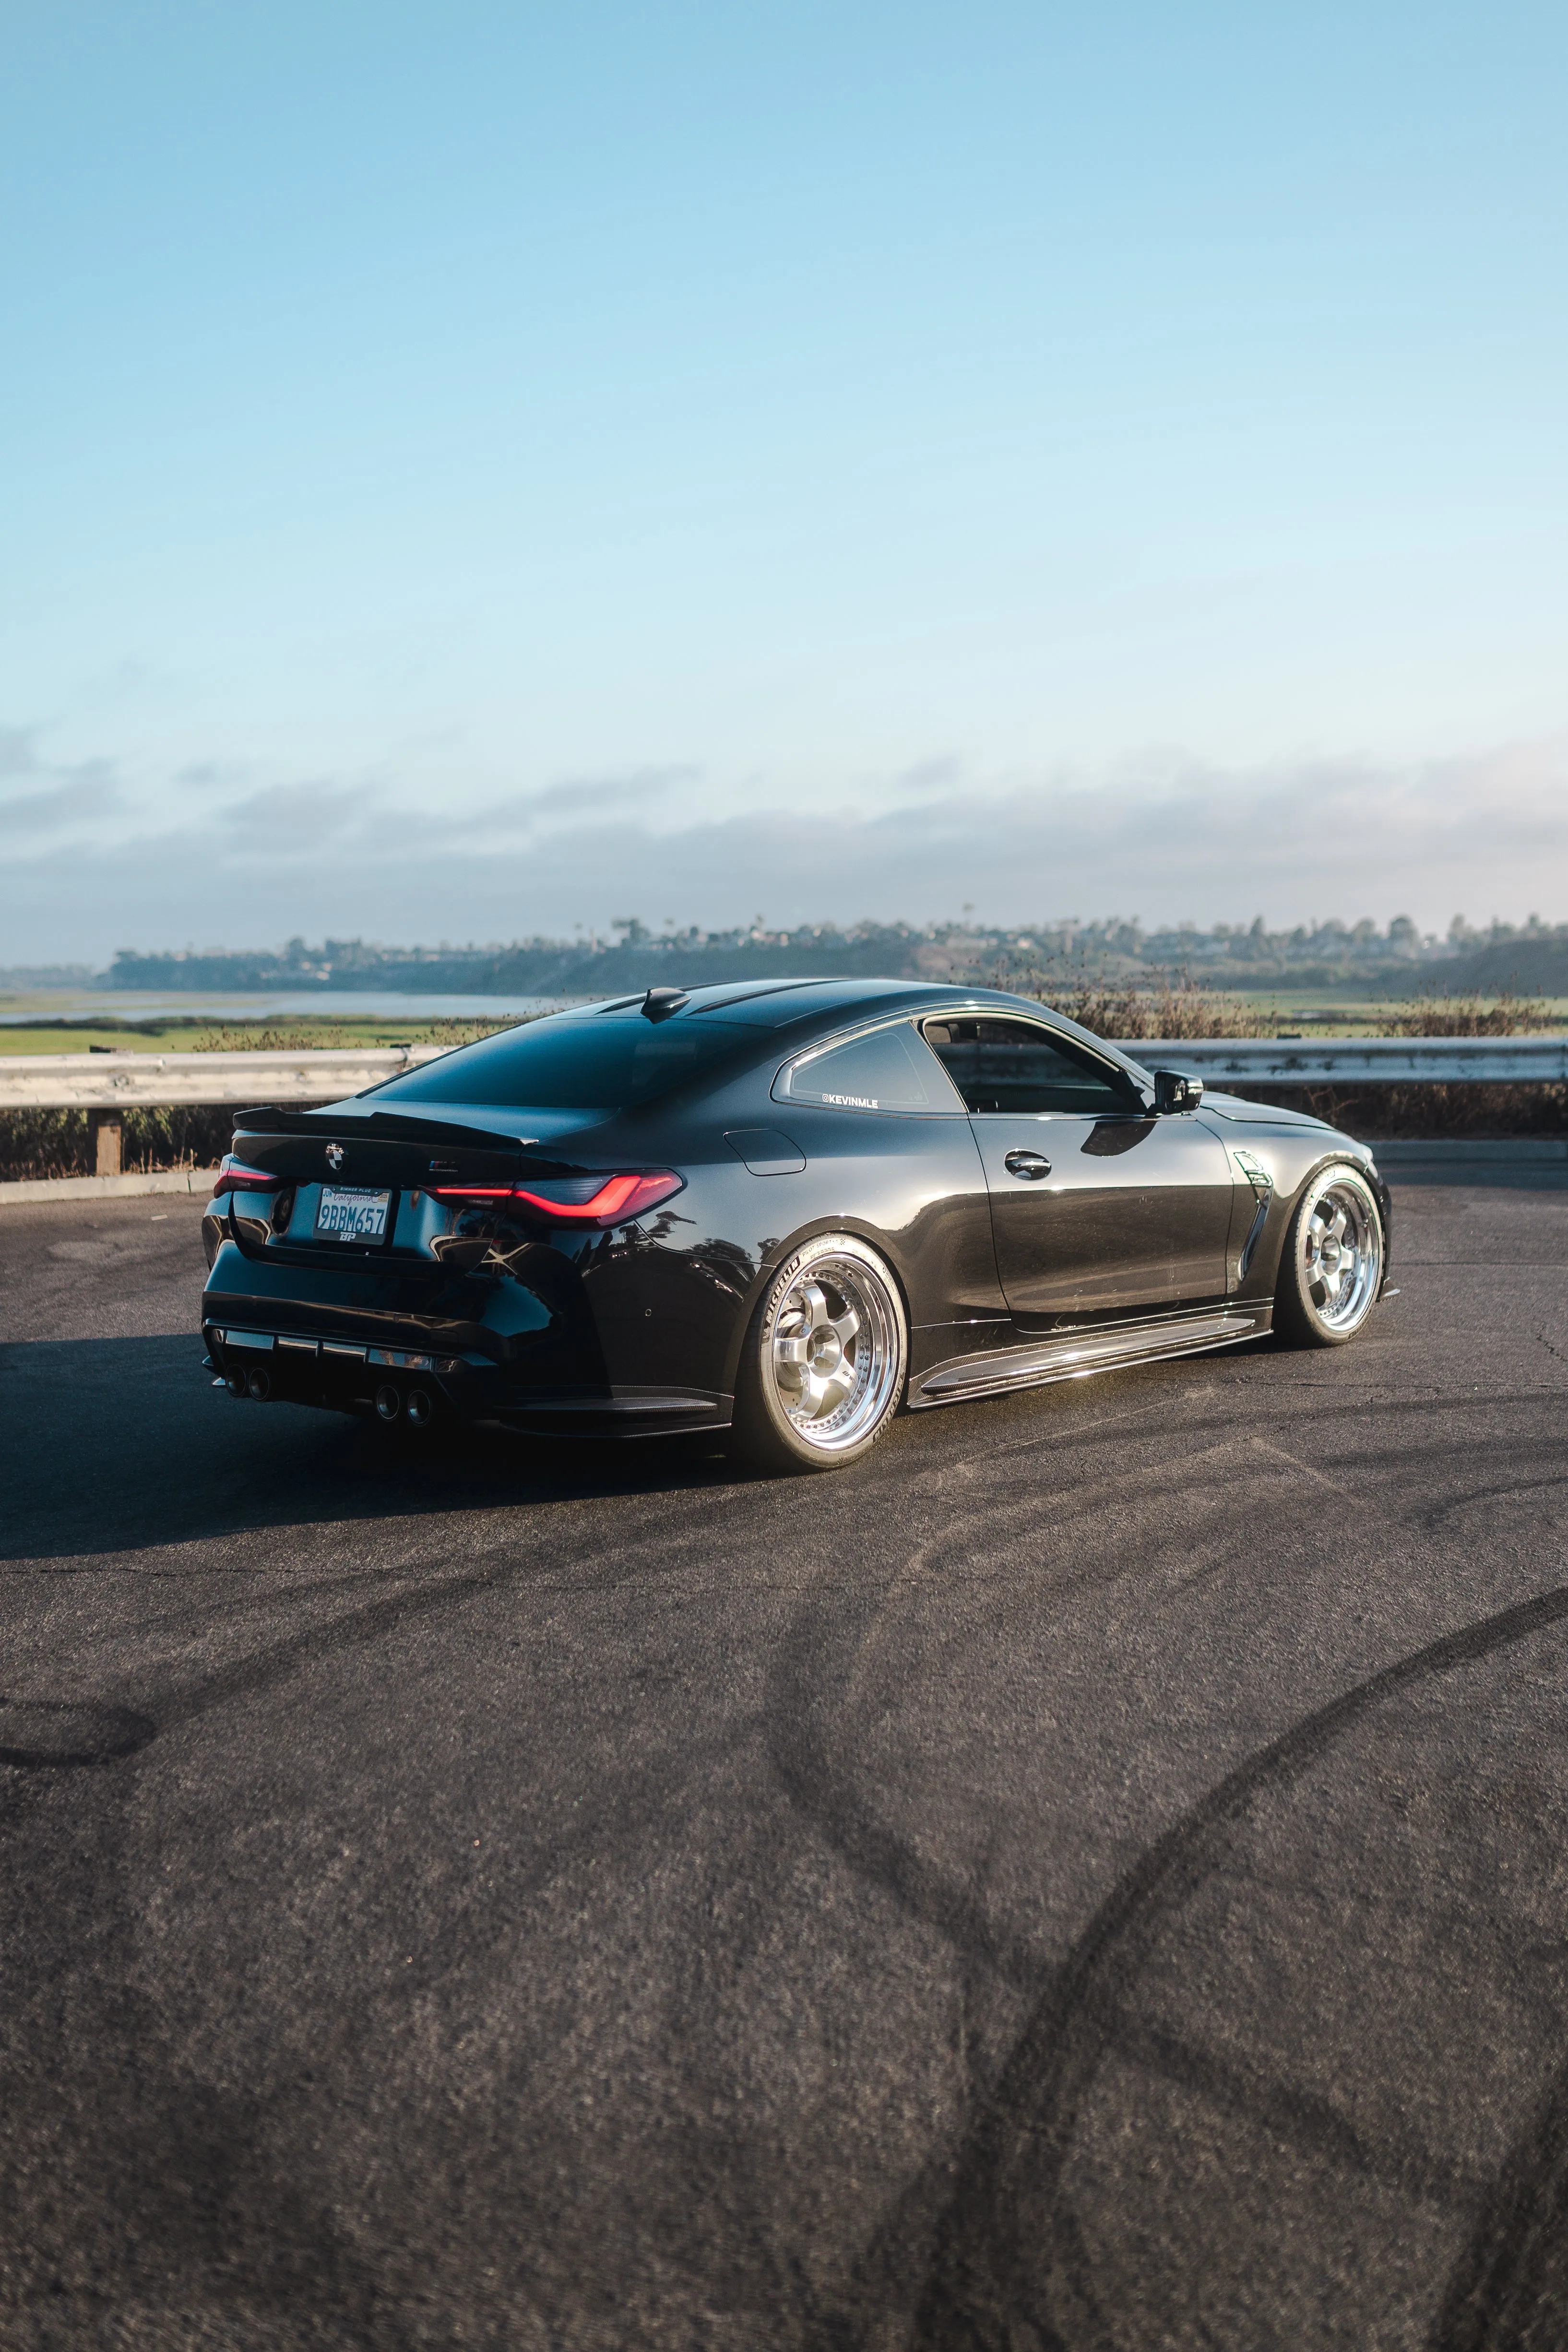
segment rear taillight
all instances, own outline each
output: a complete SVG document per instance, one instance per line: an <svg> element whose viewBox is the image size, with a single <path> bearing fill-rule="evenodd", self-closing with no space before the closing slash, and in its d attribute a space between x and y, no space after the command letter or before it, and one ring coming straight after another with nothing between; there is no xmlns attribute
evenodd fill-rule
<svg viewBox="0 0 1568 2352"><path fill-rule="evenodd" d="M235 1159L232 1154L226 1154L222 1161L215 1191L242 1191L275 1192L281 1189L282 1180L274 1172L250 1166Z"/></svg>
<svg viewBox="0 0 1568 2352"><path fill-rule="evenodd" d="M437 1184L426 1186L429 1197L452 1206L503 1208L531 1213L554 1223L605 1227L627 1222L670 1197L682 1188L683 1179L669 1171L656 1171L536 1181L507 1187Z"/></svg>

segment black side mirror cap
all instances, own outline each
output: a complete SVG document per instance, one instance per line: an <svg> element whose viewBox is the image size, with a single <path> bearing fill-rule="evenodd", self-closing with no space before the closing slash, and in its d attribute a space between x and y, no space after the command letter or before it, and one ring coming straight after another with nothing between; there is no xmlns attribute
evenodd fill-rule
<svg viewBox="0 0 1568 2352"><path fill-rule="evenodd" d="M1154 1109L1157 1116L1194 1110L1201 1103L1204 1092L1203 1082L1196 1077L1169 1069L1161 1069L1154 1072Z"/></svg>

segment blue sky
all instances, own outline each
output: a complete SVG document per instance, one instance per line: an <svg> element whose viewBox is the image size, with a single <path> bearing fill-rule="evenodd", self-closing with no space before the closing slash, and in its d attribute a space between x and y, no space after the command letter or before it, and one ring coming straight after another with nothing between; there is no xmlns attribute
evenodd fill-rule
<svg viewBox="0 0 1568 2352"><path fill-rule="evenodd" d="M1121 913L1158 919L1568 915L1568 13L1559 6L863 6L196 5L25 0L0 13L0 962L330 931L402 939L564 932L624 913L686 921Z"/></svg>

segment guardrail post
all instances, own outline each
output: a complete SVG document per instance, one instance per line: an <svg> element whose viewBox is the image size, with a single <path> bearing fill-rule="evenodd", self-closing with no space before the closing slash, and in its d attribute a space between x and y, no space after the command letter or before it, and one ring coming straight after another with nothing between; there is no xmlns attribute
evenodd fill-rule
<svg viewBox="0 0 1568 2352"><path fill-rule="evenodd" d="M89 1113L89 1128L94 1174L100 1176L119 1175L121 1171L122 1126L121 1114L117 1111L95 1111Z"/></svg>

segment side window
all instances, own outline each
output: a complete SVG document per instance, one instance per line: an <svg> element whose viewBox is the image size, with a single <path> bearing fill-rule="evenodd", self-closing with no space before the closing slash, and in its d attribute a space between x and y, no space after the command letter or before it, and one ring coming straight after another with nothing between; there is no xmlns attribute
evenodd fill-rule
<svg viewBox="0 0 1568 2352"><path fill-rule="evenodd" d="M889 1112L958 1114L963 1108L934 1055L908 1023L877 1030L843 1044L819 1049L792 1063L774 1084L773 1098L824 1107Z"/></svg>
<svg viewBox="0 0 1568 2352"><path fill-rule="evenodd" d="M1098 1116L1137 1109L1141 1103L1131 1081L1067 1039L1054 1036L1026 1022L1000 1019L957 1018L925 1023L923 1034L972 1113L1004 1112L1025 1115L1055 1112Z"/></svg>

